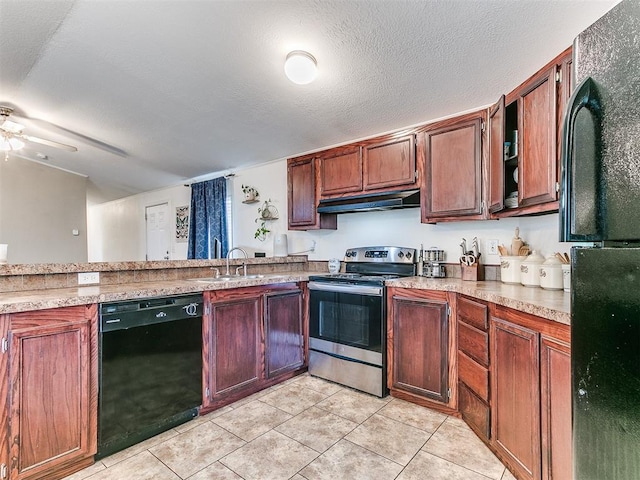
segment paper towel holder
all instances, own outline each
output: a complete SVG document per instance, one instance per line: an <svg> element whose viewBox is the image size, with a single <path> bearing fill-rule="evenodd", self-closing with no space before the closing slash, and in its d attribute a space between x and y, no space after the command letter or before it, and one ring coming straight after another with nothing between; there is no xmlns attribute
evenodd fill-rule
<svg viewBox="0 0 640 480"><path fill-rule="evenodd" d="M288 242L286 234L275 234L274 237L274 257L286 257L288 254Z"/></svg>

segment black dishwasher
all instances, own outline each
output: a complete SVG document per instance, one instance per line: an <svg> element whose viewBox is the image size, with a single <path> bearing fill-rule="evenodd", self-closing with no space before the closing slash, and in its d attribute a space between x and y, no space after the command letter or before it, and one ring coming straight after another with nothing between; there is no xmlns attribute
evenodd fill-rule
<svg viewBox="0 0 640 480"><path fill-rule="evenodd" d="M106 303L100 304L99 361L98 437L97 460L187 421L195 417L202 402L202 328L203 296L198 294Z"/></svg>

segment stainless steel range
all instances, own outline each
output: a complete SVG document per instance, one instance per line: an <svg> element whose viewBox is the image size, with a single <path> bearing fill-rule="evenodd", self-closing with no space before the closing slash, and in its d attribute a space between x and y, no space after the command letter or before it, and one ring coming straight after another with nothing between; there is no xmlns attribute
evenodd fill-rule
<svg viewBox="0 0 640 480"><path fill-rule="evenodd" d="M375 246L348 249L344 255L345 273L311 276L309 281L310 299L309 332L310 341L309 366L310 374L336 382L381 397L388 393L386 382L386 303L385 280L406 276L413 276L416 272L416 250L408 247Z"/></svg>

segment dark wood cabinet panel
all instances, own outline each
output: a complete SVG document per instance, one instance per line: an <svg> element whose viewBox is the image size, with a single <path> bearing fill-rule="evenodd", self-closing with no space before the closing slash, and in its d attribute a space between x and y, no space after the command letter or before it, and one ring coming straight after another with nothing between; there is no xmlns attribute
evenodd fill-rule
<svg viewBox="0 0 640 480"><path fill-rule="evenodd" d="M466 355L463 351L458 351L458 370L459 380L467 385L472 390L483 400L487 403L489 400L489 372L487 368L482 366Z"/></svg>
<svg viewBox="0 0 640 480"><path fill-rule="evenodd" d="M391 139L383 142L365 145L363 149L363 182L364 190L371 190L389 187L399 187L415 185L416 181L415 136L410 135L403 137Z"/></svg>
<svg viewBox="0 0 640 480"><path fill-rule="evenodd" d="M390 387L403 390L444 403L448 403L448 326L447 301L423 298L411 299L393 296L392 319L393 336L392 381Z"/></svg>
<svg viewBox="0 0 640 480"><path fill-rule="evenodd" d="M492 444L499 453L507 458L508 463L518 471L523 479L540 479L541 464L540 423L540 398L539 335L533 330L493 317L491 323L490 332L492 373L491 377L492 427Z"/></svg>
<svg viewBox="0 0 640 480"><path fill-rule="evenodd" d="M318 176L315 157L307 157L300 159L288 159L287 173L288 183L288 226L290 230L331 229L337 229L337 217L333 214L318 214L316 210L317 204Z"/></svg>
<svg viewBox="0 0 640 480"><path fill-rule="evenodd" d="M433 124L419 136L419 149L424 150L425 174L424 187L421 192L422 204L422 221L426 223L453 217L473 217L480 218L482 213L482 125L486 117L486 111L482 111Z"/></svg>
<svg viewBox="0 0 640 480"><path fill-rule="evenodd" d="M504 94L490 110L488 119L489 127L489 161L488 176L489 180L488 207L490 214L504 209L505 185L505 170L504 166L505 156L505 150L504 146L505 138L505 98Z"/></svg>
<svg viewBox="0 0 640 480"><path fill-rule="evenodd" d="M463 419L483 440L488 441L490 437L490 410L488 404L477 396L472 390L467 387L464 383L460 382L458 385L459 409Z"/></svg>
<svg viewBox="0 0 640 480"><path fill-rule="evenodd" d="M48 310L11 315L11 324L9 336L10 366L9 436L10 440L10 474L12 479L59 478L90 463L97 447L97 343L96 338L97 312L96 305Z"/></svg>
<svg viewBox="0 0 640 480"><path fill-rule="evenodd" d="M489 310L487 305L481 301L458 295L457 300L457 318L471 326L483 331L487 331L489 327Z"/></svg>
<svg viewBox="0 0 640 480"><path fill-rule="evenodd" d="M265 325L266 377L271 378L284 372L297 369L304 364L304 346L302 316L302 292L298 289L284 293L265 294Z"/></svg>
<svg viewBox="0 0 640 480"><path fill-rule="evenodd" d="M543 336L541 340L541 418L542 440L542 480L560 480L572 478L572 433L571 418L572 414L571 391L571 367L570 346L566 343L551 339Z"/></svg>
<svg viewBox="0 0 640 480"><path fill-rule="evenodd" d="M322 197L363 191L362 164L362 159L360 146L346 150L340 149L338 154L319 158L320 182L320 191Z"/></svg>
<svg viewBox="0 0 640 480"><path fill-rule="evenodd" d="M260 380L263 369L261 342L261 296L248 297L215 302L211 304L211 323L209 343L211 347L210 372L210 386L212 398L251 386Z"/></svg>
<svg viewBox="0 0 640 480"><path fill-rule="evenodd" d="M556 73L557 69L554 65L523 86L519 93L519 111L520 153L518 179L519 205L526 206L556 201L557 197L556 187L557 177L557 160L556 145L557 129L556 110L557 106Z"/></svg>
<svg viewBox="0 0 640 480"><path fill-rule="evenodd" d="M458 327L458 348L471 358L485 367L488 367L489 363L489 344L488 333L480 330L472 326L468 325L464 322L460 321ZM460 316L457 318L460 320Z"/></svg>

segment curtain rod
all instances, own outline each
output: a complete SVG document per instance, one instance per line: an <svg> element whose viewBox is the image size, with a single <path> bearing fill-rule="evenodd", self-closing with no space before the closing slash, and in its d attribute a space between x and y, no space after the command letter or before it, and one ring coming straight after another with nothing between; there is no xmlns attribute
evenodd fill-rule
<svg viewBox="0 0 640 480"><path fill-rule="evenodd" d="M222 176L224 177L222 178L228 179L234 177L235 177L235 173L230 173ZM186 183L182 186L187 187L189 187L193 184L186 184ZM220 177L215 177L218 178Z"/></svg>

